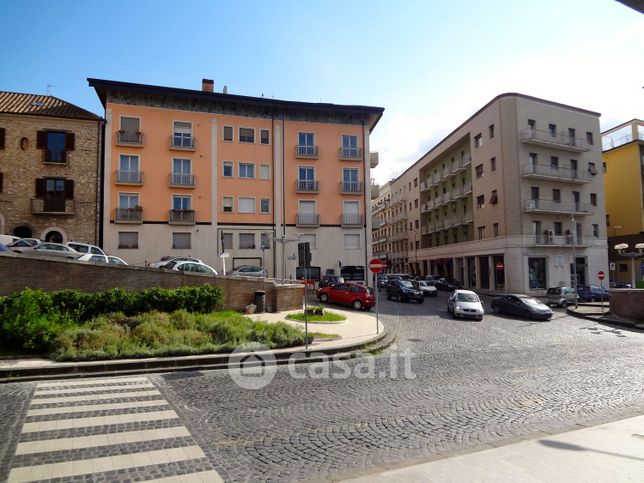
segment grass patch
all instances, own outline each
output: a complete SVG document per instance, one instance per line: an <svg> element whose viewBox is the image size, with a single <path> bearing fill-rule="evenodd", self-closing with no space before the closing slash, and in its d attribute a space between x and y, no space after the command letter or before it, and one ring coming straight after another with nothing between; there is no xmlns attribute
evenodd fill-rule
<svg viewBox="0 0 644 483"><path fill-rule="evenodd" d="M344 315L326 311L322 314L309 314L307 318L309 322L322 323L339 323L347 319ZM287 319L301 322L305 322L305 316L304 312L298 312L286 316Z"/></svg>
<svg viewBox="0 0 644 483"><path fill-rule="evenodd" d="M321 339L330 340L340 339L342 337L338 334L331 334L319 332L309 332L309 335L317 339Z"/></svg>

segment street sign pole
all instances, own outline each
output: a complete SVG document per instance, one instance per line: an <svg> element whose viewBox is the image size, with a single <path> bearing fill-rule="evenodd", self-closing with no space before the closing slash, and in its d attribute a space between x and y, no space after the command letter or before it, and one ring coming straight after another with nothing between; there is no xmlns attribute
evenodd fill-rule
<svg viewBox="0 0 644 483"><path fill-rule="evenodd" d="M369 263L368 267L373 273L373 282L375 294L376 302L376 334L379 334L379 307L378 298L377 275L382 269L386 267L386 263L378 259L372 259Z"/></svg>
<svg viewBox="0 0 644 483"><path fill-rule="evenodd" d="M601 303L601 308L602 318L604 315L604 301L603 296L604 298L603 285L603 280L605 276L604 272L599 270L598 274L598 278L600 282Z"/></svg>

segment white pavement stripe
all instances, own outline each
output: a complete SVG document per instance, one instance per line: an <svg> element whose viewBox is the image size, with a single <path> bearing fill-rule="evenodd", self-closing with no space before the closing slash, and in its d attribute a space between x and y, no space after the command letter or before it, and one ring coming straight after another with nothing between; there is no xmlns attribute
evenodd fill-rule
<svg viewBox="0 0 644 483"><path fill-rule="evenodd" d="M15 468L10 471L8 482L14 483L57 478L104 472L108 471L132 468L142 466L155 465L188 460L206 457L203 452L197 445L188 447L176 448L139 453L96 458L57 463Z"/></svg>
<svg viewBox="0 0 644 483"><path fill-rule="evenodd" d="M18 443L16 451L16 455L32 454L53 451L57 451L124 444L157 440L178 438L191 436L189 432L184 426L179 426L175 427L148 430L113 433L49 440L42 440Z"/></svg>
<svg viewBox="0 0 644 483"><path fill-rule="evenodd" d="M213 471L206 471L188 474L174 476L152 480L146 480L146 483L219 483L223 483L223 480L216 471L212 470Z"/></svg>
<svg viewBox="0 0 644 483"><path fill-rule="evenodd" d="M153 384L148 381L142 381L137 383L127 384L96 386L96 385L84 387L66 388L37 388L34 393L34 397L45 395L50 396L56 394L70 394L87 392L98 391L105 391L119 389L117 390L132 389L137 389L150 387L154 387Z"/></svg>
<svg viewBox="0 0 644 483"><path fill-rule="evenodd" d="M96 403L87 405L55 407L39 409L30 409L26 415L27 417L34 416L53 415L85 412L98 411L114 410L136 408L160 406L167 406L168 404L165 399L155 399L157 400L136 401L106 404Z"/></svg>
<svg viewBox="0 0 644 483"><path fill-rule="evenodd" d="M160 395L161 393L157 390L153 388L143 390L127 392L118 392L99 394L94 394L60 397L52 397L33 399L32 398L31 407L44 404L73 402L82 401L90 401L112 399L126 399L136 397L145 396Z"/></svg>
<svg viewBox="0 0 644 483"><path fill-rule="evenodd" d="M68 381L64 380L60 380L55 382L40 383L36 384L38 388L73 386L97 384L117 384L133 382L148 381L148 377L128 377L126 378L110 378L92 379L90 378L78 380L72 380Z"/></svg>
<svg viewBox="0 0 644 483"><path fill-rule="evenodd" d="M144 413L135 413L107 416L101 416L85 418L30 422L24 424L22 433L27 433L71 429L96 426L100 426L162 420L173 419L177 419L178 415L172 410L171 410Z"/></svg>

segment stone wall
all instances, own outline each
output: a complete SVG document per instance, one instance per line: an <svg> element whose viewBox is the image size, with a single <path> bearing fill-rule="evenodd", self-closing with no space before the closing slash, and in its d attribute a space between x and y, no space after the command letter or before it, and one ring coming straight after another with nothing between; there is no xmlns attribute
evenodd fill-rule
<svg viewBox="0 0 644 483"><path fill-rule="evenodd" d="M632 322L637 325L644 324L644 290L638 289L610 289L610 309L611 313L621 318Z"/></svg>
<svg viewBox="0 0 644 483"><path fill-rule="evenodd" d="M272 280L261 281L263 279L228 277L211 277L206 275L128 266L112 266L63 260L55 260L0 254L0 295L8 295L26 288L40 288L47 292L65 289L75 289L85 291L99 291L117 287L133 290L141 290L152 287L176 288L182 286L197 286L209 283L223 288L225 296L224 303L226 308L242 311L246 305L254 301L256 291L264 290L266 294L266 312L272 312L301 309L303 305L303 286L294 284L288 285L277 284Z"/></svg>

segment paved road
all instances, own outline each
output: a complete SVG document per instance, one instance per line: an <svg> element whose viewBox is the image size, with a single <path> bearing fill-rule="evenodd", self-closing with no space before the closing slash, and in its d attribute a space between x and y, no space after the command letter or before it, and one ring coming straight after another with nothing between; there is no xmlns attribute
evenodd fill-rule
<svg viewBox="0 0 644 483"><path fill-rule="evenodd" d="M595 424L644 412L644 333L605 327L558 312L550 322L535 322L488 314L482 322L454 320L445 311L446 294L427 300L422 304L390 302L381 299L381 319L399 334L394 346L370 361L354 360L346 366L297 366L297 379L281 366L270 384L255 391L241 389L223 372L193 372L146 376L143 380L126 382L160 394L128 397L122 388L86 388L89 394L111 393L103 402L115 406L100 412L91 407L79 413L83 418L128 415L129 423L115 418L100 422L110 429L89 430L91 434L135 432L138 428L148 430L155 440L128 443L124 450L138 456L113 474L102 473L103 478L161 477L179 474L213 476L213 469L225 480L282 481L339 479L387 465L403 464L457 451L502 444L512 439L565 431L578 424ZM39 402L45 389L33 383L0 385L0 432L8 437L0 439L0 480L6 479L9 471L36 464L34 458L14 454L18 443L86 436L88 429L47 426L47 420L68 418L69 406L88 402ZM55 463L77 458L116 456L98 440L95 450L41 448L40 462ZM56 397L64 398L80 394L68 385L55 385ZM166 441L154 430L171 428L182 436ZM163 453L164 459L151 466L140 465L147 455ZM62 408L62 415L30 413L35 408ZM405 351L413 351L410 379L405 377ZM26 437L23 423L45 422L42 428L32 425ZM143 403L140 407L120 407L127 399ZM323 378L326 369L345 378ZM183 448L185 459L176 456L177 448ZM396 362L396 378L392 377L392 359ZM142 388L125 389L136 393Z"/></svg>

